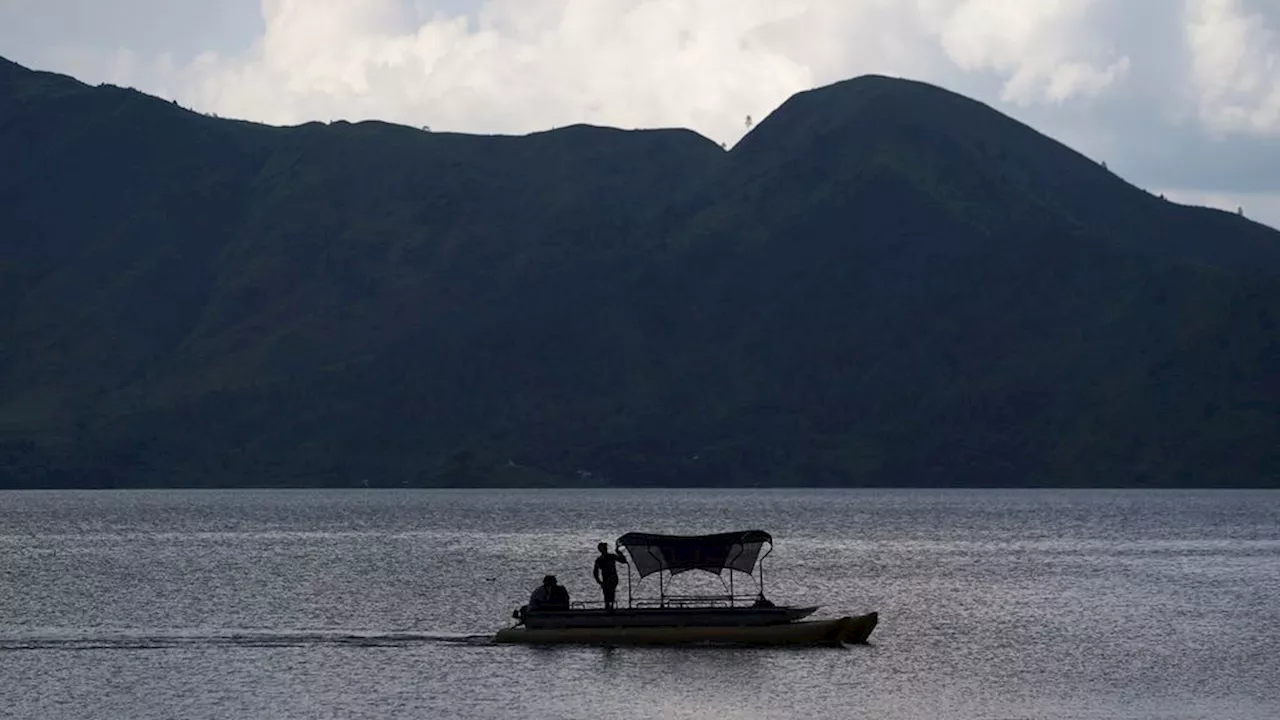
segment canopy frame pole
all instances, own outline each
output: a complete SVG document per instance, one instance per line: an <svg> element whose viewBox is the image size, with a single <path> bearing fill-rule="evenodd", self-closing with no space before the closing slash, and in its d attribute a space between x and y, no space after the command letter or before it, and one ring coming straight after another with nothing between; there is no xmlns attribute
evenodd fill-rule
<svg viewBox="0 0 1280 720"><path fill-rule="evenodd" d="M627 562L628 572L628 608L634 608L632 590L632 572L631 563Z"/></svg>
<svg viewBox="0 0 1280 720"><path fill-rule="evenodd" d="M772 542L770 542L768 548L762 556L757 560L760 572L759 577L759 595L762 599L765 596L764 591L764 559L772 552L773 546Z"/></svg>
<svg viewBox="0 0 1280 720"><path fill-rule="evenodd" d="M734 575L734 571L731 567L729 570L730 600L730 607L735 607Z"/></svg>

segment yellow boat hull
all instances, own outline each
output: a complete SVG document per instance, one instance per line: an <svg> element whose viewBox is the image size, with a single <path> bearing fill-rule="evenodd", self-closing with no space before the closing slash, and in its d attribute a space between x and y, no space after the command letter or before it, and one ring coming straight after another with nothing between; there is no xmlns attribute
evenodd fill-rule
<svg viewBox="0 0 1280 720"><path fill-rule="evenodd" d="M624 627L544 629L510 628L499 631L493 639L498 643L617 645L750 645L754 646L821 645L835 646L865 643L878 622L878 614L873 612L865 615L828 620L816 620L764 626L702 627Z"/></svg>

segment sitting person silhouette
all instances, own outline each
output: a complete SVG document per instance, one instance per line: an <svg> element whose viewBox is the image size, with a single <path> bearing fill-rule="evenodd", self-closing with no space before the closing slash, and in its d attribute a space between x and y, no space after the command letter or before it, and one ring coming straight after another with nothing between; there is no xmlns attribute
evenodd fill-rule
<svg viewBox="0 0 1280 720"><path fill-rule="evenodd" d="M543 584L534 590L527 606L529 610L567 610L570 606L570 600L568 590L557 583L555 575L546 575L543 580Z"/></svg>

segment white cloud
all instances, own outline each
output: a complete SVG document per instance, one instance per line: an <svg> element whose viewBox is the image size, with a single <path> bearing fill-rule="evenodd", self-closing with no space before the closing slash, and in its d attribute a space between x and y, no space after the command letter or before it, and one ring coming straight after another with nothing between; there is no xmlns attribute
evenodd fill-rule
<svg viewBox="0 0 1280 720"><path fill-rule="evenodd" d="M1005 78L1003 98L1022 105L1098 95L1124 78L1130 58L1090 38L1095 0L1039 0L1035 4L1002 0L858 0L839 2L812 0L662 0L489 0L470 16L409 12L404 0L262 0L264 32L250 53L238 57L204 56L163 84L174 88L181 101L224 115L281 123L334 118L376 118L474 132L527 132L579 121L628 127L688 126L718 140L734 141L742 134L745 115L764 116L794 91L868 72L906 75L944 82L962 72L992 72ZM113 78L145 85L140 76Z"/></svg>
<svg viewBox="0 0 1280 720"><path fill-rule="evenodd" d="M189 73L195 79L183 100L222 114L288 124L313 119L372 117L470 132L526 132L580 121L626 126L686 125L731 137L744 113L765 113L789 94L812 84L812 71L752 32L789 19L790 11L768 2L728 14L716 0L662 0L650 2L614 2L542 0L488 2L475 22L463 17L437 17L416 27L397 26L395 0L311 0L306 3L280 0L264 2L266 31L256 52L245 58L210 58Z"/></svg>
<svg viewBox="0 0 1280 720"><path fill-rule="evenodd" d="M1001 96L1003 100L1023 105L1046 100L1058 103L1077 95L1096 95L1111 86L1129 70L1130 59L1123 55L1116 57L1100 40L1102 36L1095 21L1099 5L1096 0L1037 0L1033 2L1010 2L1006 0L969 0L961 2L934 0L920 3L922 8L929 8L929 15L943 18L940 28L941 43L950 58L963 70L992 69L1007 77Z"/></svg>
<svg viewBox="0 0 1280 720"><path fill-rule="evenodd" d="M1263 134L1280 134L1280 50L1276 30L1267 24L1267 18L1259 12L1249 10L1241 0L1188 0L1186 32L1191 56L1192 79L1199 93L1201 116L1212 130L1222 133L1242 131Z"/></svg>

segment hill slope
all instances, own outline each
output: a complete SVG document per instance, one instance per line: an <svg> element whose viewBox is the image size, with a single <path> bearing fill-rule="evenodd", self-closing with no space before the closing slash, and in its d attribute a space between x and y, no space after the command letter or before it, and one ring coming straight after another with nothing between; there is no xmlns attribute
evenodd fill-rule
<svg viewBox="0 0 1280 720"><path fill-rule="evenodd" d="M517 138L436 134L377 123L267 127L204 117L134 92L0 64L0 232L0 485L230 484L533 484L578 481L636 484L1001 484L1280 485L1280 234L1236 216L1155 199L1058 143L976 102L924 84L879 77L860 78L792 97L730 153L687 131L629 132L582 126Z"/></svg>

